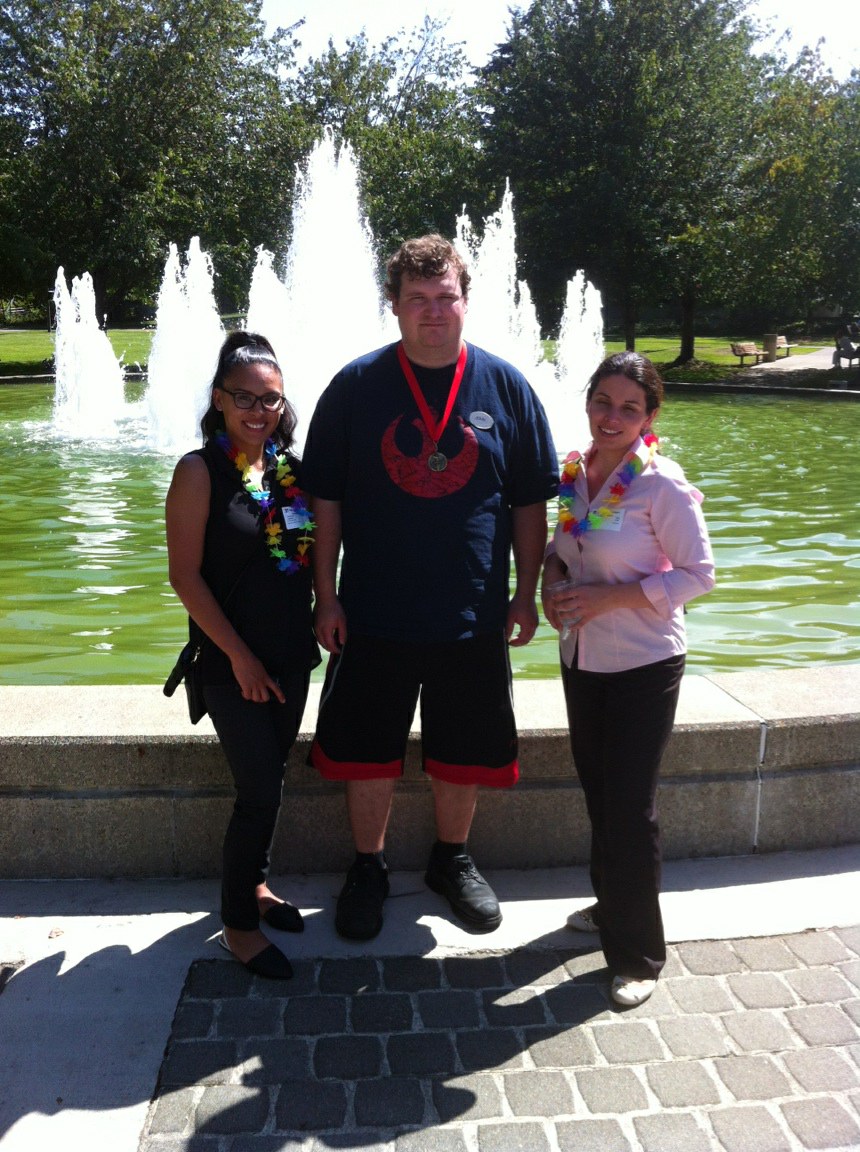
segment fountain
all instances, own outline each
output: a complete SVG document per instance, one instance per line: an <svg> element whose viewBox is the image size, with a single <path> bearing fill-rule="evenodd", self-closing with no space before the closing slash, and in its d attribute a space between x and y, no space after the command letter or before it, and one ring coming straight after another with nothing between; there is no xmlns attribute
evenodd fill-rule
<svg viewBox="0 0 860 1152"><path fill-rule="evenodd" d="M175 243L170 246L158 298L155 334L150 352L146 401L149 428L148 443L154 450L176 456L200 445L200 420L209 403L210 387L224 333L215 302L212 264L208 255L201 250L199 238L194 236L190 243L184 268Z"/></svg>
<svg viewBox="0 0 860 1152"><path fill-rule="evenodd" d="M471 284L467 321L469 338L512 363L531 378L535 370L550 367L544 359L538 322L527 283L516 278L516 242L512 194L508 184L499 211L484 220L483 235L478 237L469 217L464 213L458 218L456 226L456 247L470 268Z"/></svg>
<svg viewBox="0 0 860 1152"><path fill-rule="evenodd" d="M332 131L327 130L311 153L304 168L297 170L291 236L283 281L274 273L274 255L259 247L250 289L247 328L267 336L273 345L283 370L286 393L293 399L299 418L295 440L300 449L317 399L334 374L351 359L397 338L395 319L383 305L376 267L373 237L360 209L358 168L352 148L345 142L338 152Z"/></svg>
<svg viewBox="0 0 860 1152"><path fill-rule="evenodd" d="M485 220L480 239L465 212L457 220L456 247L468 264L472 278L465 336L515 365L528 378L544 405L558 451L565 453L574 447L584 448L588 437L583 391L586 380L603 357L602 305L599 294L579 271L567 287L567 299L558 341L555 366L545 359L539 324L527 282L516 279L516 236L512 194L508 184L499 211Z"/></svg>
<svg viewBox="0 0 860 1152"><path fill-rule="evenodd" d="M283 281L276 275L274 255L259 247L250 290L247 327L269 337L283 367L287 392L295 401L299 416L297 442L300 447L319 394L337 370L352 358L398 338L398 326L383 300L377 276L374 240L360 209L360 177L354 154L347 142L338 150L332 133L327 131L313 150L304 169L299 170L290 244ZM507 187L500 210L485 221L480 238L465 212L457 220L455 245L469 265L472 282L464 336L514 364L529 378L544 403L559 448L580 444L586 431L580 387L602 357L602 329L599 294L578 274L568 294L571 306L562 327L564 373L560 373L544 358L539 326L527 283L517 280L513 197ZM322 302L331 299L334 270L321 254L335 251L338 298L347 302L334 321L328 313L321 324ZM594 332L599 333L599 347L595 349Z"/></svg>
<svg viewBox="0 0 860 1152"><path fill-rule="evenodd" d="M347 142L337 149L332 131L326 131L298 172L291 233L283 280L275 272L275 256L260 246L251 282L246 326L269 337L284 371L285 387L299 414L295 443L300 451L320 392L344 363L398 337L398 328L379 285L374 239L360 209L360 177L354 153ZM559 449L581 446L586 434L581 389L603 352L599 294L578 274L570 284L559 344L559 370L545 359L538 322L527 283L517 280L513 197L507 188L499 211L485 220L480 238L465 212L457 221L455 244L469 265L472 279L465 337L510 361L527 376L543 402ZM200 444L199 421L208 403L209 389L224 331L215 305L212 261L193 237L183 266L176 244L170 245L158 298L156 330L150 354L146 403L148 447L174 457ZM123 407L120 375L118 405L107 404L102 372L89 372L83 359L69 356L58 324L56 396L65 396L72 378L77 434L89 435L91 422L111 436ZM94 300L86 332L94 331L109 351L109 343L95 322ZM328 307L336 281L339 312ZM70 420L72 404L63 402L63 411Z"/></svg>
<svg viewBox="0 0 860 1152"><path fill-rule="evenodd" d="M203 838L183 830L207 827L229 803L205 733L189 737L178 709L149 711L186 635L186 614L167 584L162 507L175 453L194 443L221 332L211 301L211 266L193 241L184 273L175 247L168 258L148 397L123 411L114 386L99 386L88 409L82 393L96 380L95 363L78 360L64 324L58 335L57 419L47 385L0 388L0 447L5 480L0 489L0 662L8 729L4 798L5 853L16 876L116 875L119 848L130 874L163 875L215 873L219 864ZM661 786L676 855L785 848L787 828L807 846L851 840L850 775L843 765L851 739L852 669L827 668L827 699L808 691L811 665L856 663L860 655L860 537L850 456L860 434L860 408L806 399L700 395L669 403L660 428L669 453L704 490L719 575L717 590L691 608L689 672L707 673L792 667L783 682L757 675L693 687L693 699L707 702L679 735L670 775ZM581 385L603 352L599 339L599 300L580 275L570 282L556 374L542 362L528 289L515 278L512 204L508 198L478 243L463 221L459 242L473 242L476 279L466 337L507 355L533 379L547 405L560 449L579 440L569 421L581 415ZM376 296L368 287L351 293L341 265L316 288L313 263L331 250L326 232L303 255L312 267L302 273L297 245L283 285L274 272L274 258L260 251L256 277L272 296L271 313L252 312L253 325L272 332L303 418L332 370L379 339L369 320L346 346L331 353L341 297L345 313ZM546 681L517 687L542 710L538 742L531 727L536 713L522 708L523 737L543 766L517 802L524 827L563 804L577 811L563 721L545 721L559 705L557 637L544 622L528 647L510 650L515 678ZM337 797L308 782L295 759L284 796L296 817L289 850L276 849L275 868L325 868L343 847ZM490 815L485 831L489 864L519 867L564 863L588 850L585 838L572 838L569 818L553 838L532 837L519 857L511 860L508 828ZM506 297L494 305L519 337L519 345L480 325L495 276ZM401 838L398 866L417 867L408 850L419 831L414 821ZM690 818L691 805L717 810L716 830ZM798 457L798 443L815 444L815 466ZM33 478L52 496L34 511ZM794 718L783 703L795 691L804 711ZM87 442L70 439L61 428L82 427ZM774 752L763 738L778 719ZM333 823L337 843L319 834Z"/></svg>
<svg viewBox="0 0 860 1152"><path fill-rule="evenodd" d="M587 378L604 358L604 336L602 318L602 303L599 291L586 280L582 272L578 271L567 286L566 300L557 347L556 362L557 373L564 390L581 397Z"/></svg>
<svg viewBox="0 0 860 1152"><path fill-rule="evenodd" d="M140 402L122 403L121 372L97 323L90 279L83 275L70 295L58 273L57 381L53 401L44 385L3 389L0 447L8 464L0 501L0 521L12 529L0 538L0 627L5 683L155 683L171 665L185 629L185 615L166 583L162 510L174 458L199 442L198 426L223 331L214 304L211 262L194 239L185 258L171 245L161 288L147 391ZM716 592L695 605L689 617L693 672L855 661L860 648L857 585L850 558L857 550L852 489L840 462L856 435L860 409L849 403L837 422L827 422L815 401L698 397L672 399L660 423L667 450L703 489L721 577ZM291 245L279 279L274 255L258 249L247 323L272 339L305 428L317 396L341 363L397 336L396 323L380 303L372 240L359 210L358 176L353 153L325 136L300 174ZM516 241L512 198L508 194L477 235L464 213L454 242L469 259L473 280L465 337L513 361L533 383L546 406L560 452L583 444L582 388L603 354L599 296L579 272L569 283L555 366L545 362L528 286L516 278ZM829 469L813 506L802 471L779 462L791 459L790 443L811 432ZM518 678L555 675L556 638L544 624L532 645L511 653ZM42 483L57 494L38 533L19 497L37 469ZM752 481L751 462L761 463L762 475ZM772 483L767 469L779 470L779 484ZM336 274L328 253L338 252ZM804 505L802 527L795 510ZM141 385L126 385L134 397ZM87 439L85 455L76 438Z"/></svg>
<svg viewBox="0 0 860 1152"><path fill-rule="evenodd" d="M53 421L54 432L62 438L113 439L117 436L117 423L125 409L123 369L114 354L106 333L98 325L92 276L87 272L73 279L70 293L62 266L57 273L54 292L56 317L55 356L56 385Z"/></svg>

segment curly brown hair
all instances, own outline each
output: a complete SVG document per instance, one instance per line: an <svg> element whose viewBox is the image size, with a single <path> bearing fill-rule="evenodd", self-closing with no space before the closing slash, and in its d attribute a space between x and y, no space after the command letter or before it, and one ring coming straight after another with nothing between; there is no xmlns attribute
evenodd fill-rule
<svg viewBox="0 0 860 1152"><path fill-rule="evenodd" d="M460 287L463 297L467 298L471 278L464 261L452 244L436 233L404 241L388 262L385 289L388 298L395 301L399 299L403 277L427 279L443 276L451 269L458 273Z"/></svg>

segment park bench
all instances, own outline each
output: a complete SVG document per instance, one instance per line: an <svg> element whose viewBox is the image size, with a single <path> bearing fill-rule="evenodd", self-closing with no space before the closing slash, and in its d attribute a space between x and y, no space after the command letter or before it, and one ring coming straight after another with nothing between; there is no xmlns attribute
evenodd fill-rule
<svg viewBox="0 0 860 1152"><path fill-rule="evenodd" d="M756 346L754 342L746 342L742 343L731 343L732 354L739 357L741 366L743 366L745 357L749 356L754 358L756 365L765 357L765 352Z"/></svg>
<svg viewBox="0 0 860 1152"><path fill-rule="evenodd" d="M784 349L787 357L790 355L790 350L795 347L800 346L795 343L788 343L785 336L779 335L776 340L776 353L778 354L780 350Z"/></svg>
<svg viewBox="0 0 860 1152"><path fill-rule="evenodd" d="M850 369L853 360L857 360L860 365L860 344L854 344L848 337L844 337L836 341L836 349L833 356L833 367L841 367L841 360L846 358Z"/></svg>

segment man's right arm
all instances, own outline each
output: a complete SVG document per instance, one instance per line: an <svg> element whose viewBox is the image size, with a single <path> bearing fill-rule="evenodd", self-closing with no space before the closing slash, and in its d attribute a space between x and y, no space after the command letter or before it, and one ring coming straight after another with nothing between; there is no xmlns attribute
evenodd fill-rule
<svg viewBox="0 0 860 1152"><path fill-rule="evenodd" d="M337 653L346 641L346 617L337 595L337 568L342 537L341 520L341 502L314 497L313 502L313 511L316 528L313 552L313 571L315 600L314 617L315 633L318 641L328 652Z"/></svg>

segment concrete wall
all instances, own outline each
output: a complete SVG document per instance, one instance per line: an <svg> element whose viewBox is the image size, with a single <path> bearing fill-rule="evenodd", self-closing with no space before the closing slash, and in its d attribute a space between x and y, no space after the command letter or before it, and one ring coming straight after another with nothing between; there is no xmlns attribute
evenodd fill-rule
<svg viewBox="0 0 860 1152"><path fill-rule="evenodd" d="M0 876L5 878L216 875L232 794L228 770L207 717L194 729L185 717L183 693L166 700L158 687L0 687ZM685 677L675 729L663 765L659 802L666 858L740 854L837 845L860 841L860 664L779 671ZM521 782L512 791L483 790L470 843L483 868L565 866L588 858L588 832L582 796L572 770L561 691L558 681L518 681L514 690L521 736ZM341 786L325 784L305 763L319 687L315 687L302 735L289 761L273 871L342 871L352 856ZM420 769L420 744L414 737L404 780L397 790L387 849L393 867L422 869L433 834L429 789Z"/></svg>

